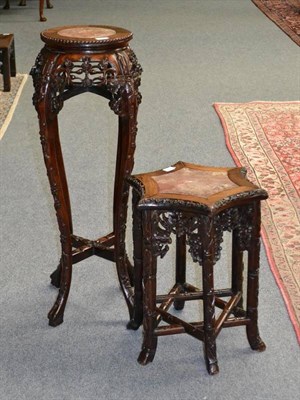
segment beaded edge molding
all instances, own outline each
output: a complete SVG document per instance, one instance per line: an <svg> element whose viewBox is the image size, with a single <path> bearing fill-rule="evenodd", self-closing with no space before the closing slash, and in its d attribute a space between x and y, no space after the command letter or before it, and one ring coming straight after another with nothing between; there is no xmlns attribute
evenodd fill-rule
<svg viewBox="0 0 300 400"><path fill-rule="evenodd" d="M90 40L70 39L58 38L50 36L48 36L42 32L41 34L41 38L44 42L48 44L52 42L60 44L105 44L121 42L129 40L131 40L133 36L133 34L131 31L130 33L126 35L121 37L104 39L98 40Z"/></svg>

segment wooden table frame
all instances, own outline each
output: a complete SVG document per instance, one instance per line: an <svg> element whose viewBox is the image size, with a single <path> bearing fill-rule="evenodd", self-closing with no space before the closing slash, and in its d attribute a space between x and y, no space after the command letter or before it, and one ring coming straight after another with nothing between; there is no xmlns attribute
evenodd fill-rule
<svg viewBox="0 0 300 400"><path fill-rule="evenodd" d="M0 34L0 49L1 53L0 61L3 63L2 68L4 87L4 91L10 91L11 85L10 78L16 76L16 64L15 55L14 34Z"/></svg>
<svg viewBox="0 0 300 400"><path fill-rule="evenodd" d="M41 35L46 44L38 56L31 72L35 89L33 100L39 119L41 144L59 226L62 254L58 268L51 276L52 284L60 288L57 299L48 316L50 326L56 326L63 322L63 316L70 288L72 272L72 265L92 255L96 255L115 262L121 287L131 316L133 308L133 289L131 283L131 266L126 255L125 244L125 234L129 186L125 178L132 172L134 161L135 141L137 130L137 114L141 96L138 90L142 69L128 43L132 36L131 32L123 30L122 39L104 43L93 42L83 44L79 41L59 41L53 32L52 38ZM66 100L85 92L92 92L108 99L110 108L118 116L119 122L118 142L114 189L113 214L113 231L107 235L96 240L90 240L76 236L73 232L71 209L67 182L59 138L58 115Z"/></svg>
<svg viewBox="0 0 300 400"><path fill-rule="evenodd" d="M247 181L245 168L227 168L207 167L183 162L179 162L168 169L132 176L128 179L133 188L133 196L134 285L135 289L133 318L126 327L136 330L143 323L143 345L137 361L144 366L154 360L159 336L186 333L203 342L204 354L208 373L212 375L217 374L219 370L216 348L216 339L223 328L245 326L248 340L251 348L259 352L264 351L266 347L260 336L258 326L259 263L260 249L261 201L268 197L267 192ZM157 295L157 259L165 256L172 241L172 236L176 236L176 264L175 283L168 293ZM232 232L231 283L230 287L220 288L215 287L214 278L214 267L221 256L224 231ZM203 300L203 321L188 322L168 312L173 303L176 310L182 310L186 301ZM202 290L186 281L186 255L187 246L194 262L198 263L202 270ZM245 274L247 299L243 300L243 278ZM244 271L243 253L247 253L247 275ZM180 171L194 171L194 174L178 175ZM216 307L222 310L218 316L215 312ZM159 326L162 321L167 324Z"/></svg>

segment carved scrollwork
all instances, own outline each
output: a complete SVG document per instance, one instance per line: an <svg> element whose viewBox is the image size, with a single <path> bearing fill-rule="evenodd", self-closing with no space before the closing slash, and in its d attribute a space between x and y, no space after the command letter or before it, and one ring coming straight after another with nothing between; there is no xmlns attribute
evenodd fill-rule
<svg viewBox="0 0 300 400"><path fill-rule="evenodd" d="M84 87L88 87L106 84L110 79L116 79L117 75L116 69L114 65L106 58L100 61L92 60L91 57L84 56L81 61L73 62L67 58L64 62L57 70L57 76L63 76L65 82L68 87L75 85L79 85Z"/></svg>
<svg viewBox="0 0 300 400"><path fill-rule="evenodd" d="M158 210L152 212L153 233L152 242L148 237L148 242L151 246L155 256L163 257L169 249L169 245L172 241L171 234L186 235L190 253L192 257L193 261L203 265L204 258L212 257L214 265L220 258L224 231L231 231L236 230L238 243L237 244L240 250L247 250L249 249L253 226L253 208L250 204L245 206L229 208L214 216L198 215L189 213ZM205 229L209 222L212 225L209 233Z"/></svg>
<svg viewBox="0 0 300 400"><path fill-rule="evenodd" d="M131 63L131 74L133 78L136 92L137 94L137 100L138 104L140 104L142 100L142 96L138 89L141 83L141 75L143 71L143 70L137 59L137 58L134 52L130 47L128 50L128 56Z"/></svg>
<svg viewBox="0 0 300 400"><path fill-rule="evenodd" d="M110 108L118 115L128 114L127 103L134 94L138 105L141 101L141 95L138 89L141 77L142 69L133 51L128 48L123 53L122 57L118 54L115 61L107 56L101 59L91 56L84 56L79 60L74 61L66 56L61 58L57 55L53 61L47 66L47 71L43 70L45 66L45 60L50 57L45 56L45 50L41 51L31 72L33 79L35 91L33 97L33 104L37 107L40 101L44 99L46 90L50 98L51 113L58 114L63 106L65 91L72 91L77 88L83 88L87 90L92 87L105 87L111 96L109 104ZM60 61L56 62L59 57ZM123 58L128 61L126 63Z"/></svg>
<svg viewBox="0 0 300 400"><path fill-rule="evenodd" d="M154 255L162 258L166 254L169 249L169 246L172 242L171 235L172 233L181 236L185 234L189 234L191 238L194 232L197 228L197 217L185 214L181 212L166 212L157 210L153 212L153 218L154 234L152 242L152 252L154 248Z"/></svg>
<svg viewBox="0 0 300 400"><path fill-rule="evenodd" d="M30 75L32 76L33 80L34 89L33 100L33 104L36 108L41 97L40 92L41 94L42 74L42 70L44 63L44 58L42 50L38 55L36 59L35 65L31 68Z"/></svg>
<svg viewBox="0 0 300 400"><path fill-rule="evenodd" d="M128 50L129 61L130 59L131 65L131 71L133 78L138 79L139 79L143 71L143 70L137 59L137 58L134 52L130 47Z"/></svg>
<svg viewBox="0 0 300 400"><path fill-rule="evenodd" d="M111 100L109 101L109 105L111 109L115 114L120 115L128 114L128 107L127 107L129 99L131 98L134 93L134 88L133 83L131 78L121 77L109 80L106 85L108 90L111 94Z"/></svg>
<svg viewBox="0 0 300 400"><path fill-rule="evenodd" d="M152 252L154 249L154 257L159 255L162 259L169 249L169 244L171 244L172 240L170 236L174 227L168 218L168 214L170 215L171 213L165 213L153 212L153 224L155 228L154 231L154 236L152 242Z"/></svg>
<svg viewBox="0 0 300 400"><path fill-rule="evenodd" d="M243 207L243 211L241 213L240 220L238 225L237 234L238 245L240 250L249 250L251 244L250 243L253 232L254 226L253 218L254 214L254 207L251 205L246 206L248 207Z"/></svg>

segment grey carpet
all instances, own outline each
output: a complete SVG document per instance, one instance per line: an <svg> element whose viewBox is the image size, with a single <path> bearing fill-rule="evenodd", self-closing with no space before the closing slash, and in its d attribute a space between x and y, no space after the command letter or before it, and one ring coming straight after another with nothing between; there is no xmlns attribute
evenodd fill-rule
<svg viewBox="0 0 300 400"><path fill-rule="evenodd" d="M28 80L12 121L1 144L1 193L0 386L0 400L58 400L135 399L289 400L296 398L299 391L299 348L281 296L262 250L259 318L261 334L267 345L267 351L260 354L250 351L243 328L233 328L222 331L217 341L220 372L215 378L208 376L205 369L201 343L185 335L180 335L159 339L157 354L152 365L142 367L136 362L142 339L141 331L126 331L127 310L118 286L114 265L102 259L91 258L74 267L74 276L64 323L55 329L48 326L46 315L56 296L56 289L50 286L48 277L59 260L59 245L58 232L39 142L37 118L31 103L32 83ZM143 103L140 107L135 172L157 169L179 160L212 165L234 165L226 148L222 129L212 106L213 101L240 102L255 100L295 100L299 98L299 54L297 46L248 0L149 1L53 0L54 9L45 11L48 22L38 23L38 1L29 1L26 8L20 7L12 0L10 11L0 10L0 32L15 32L18 72L28 73L41 46L39 32L47 27L72 24L109 24L126 27L134 32L133 47L144 69L142 84ZM104 99L86 94L67 101L60 115L61 137L70 187L76 234L93 238L109 232L112 224L111 203L113 184L117 121ZM225 240L223 257L216 267L219 282L229 280L229 240ZM161 288L168 285L172 279L172 251L159 265ZM189 261L189 279L199 284L200 268ZM201 309L198 304L183 311L189 317Z"/></svg>

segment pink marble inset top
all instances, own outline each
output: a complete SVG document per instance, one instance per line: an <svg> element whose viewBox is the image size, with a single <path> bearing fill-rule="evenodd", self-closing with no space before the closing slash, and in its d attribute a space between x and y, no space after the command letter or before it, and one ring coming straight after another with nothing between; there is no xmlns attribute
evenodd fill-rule
<svg viewBox="0 0 300 400"><path fill-rule="evenodd" d="M99 27L90 27L86 26L84 27L72 27L63 29L57 32L59 36L65 37L76 38L89 39L100 40L107 39L111 36L115 35L116 31L112 29L105 28Z"/></svg>
<svg viewBox="0 0 300 400"><path fill-rule="evenodd" d="M230 180L226 172L228 171L198 170L185 167L176 171L156 176L152 176L152 179L158 184L158 193L166 193L186 195L207 198L220 192L238 187L238 185Z"/></svg>

